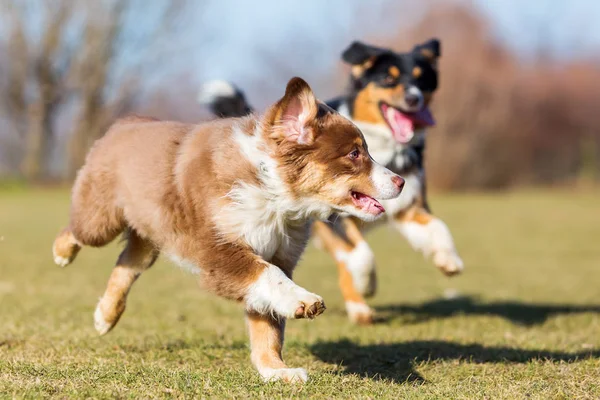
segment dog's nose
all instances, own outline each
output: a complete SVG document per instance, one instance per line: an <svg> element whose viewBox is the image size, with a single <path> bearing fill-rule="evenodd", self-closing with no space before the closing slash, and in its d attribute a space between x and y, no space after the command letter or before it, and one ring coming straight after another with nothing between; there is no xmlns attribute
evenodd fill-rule
<svg viewBox="0 0 600 400"><path fill-rule="evenodd" d="M418 105L420 101L420 97L418 94L412 93L407 93L405 96L405 100L406 104L410 107L414 107Z"/></svg>
<svg viewBox="0 0 600 400"><path fill-rule="evenodd" d="M397 175L394 175L391 179L393 183L398 189L400 191L401 191L405 183L405 180L401 177Z"/></svg>

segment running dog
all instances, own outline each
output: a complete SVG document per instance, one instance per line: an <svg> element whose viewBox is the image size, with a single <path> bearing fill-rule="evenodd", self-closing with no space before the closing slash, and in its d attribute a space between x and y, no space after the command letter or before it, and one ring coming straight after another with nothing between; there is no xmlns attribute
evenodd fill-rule
<svg viewBox="0 0 600 400"><path fill-rule="evenodd" d="M54 260L60 267L72 263L82 246L102 247L124 232L127 243L116 264L94 314L95 327L100 334L106 334L115 326L124 311L128 294L135 280L154 263L160 252L198 276L205 287L218 295L244 304L249 331L252 362L264 380L307 381L307 372L300 368L288 368L281 357L286 318L315 318L325 310L323 299L292 282L292 273L309 238L311 221L325 219L333 213L374 221L385 212L380 201L398 197L405 180L371 159L364 137L355 125L316 98L307 83L297 77L288 83L284 96L261 117L250 116L218 120L196 125L137 117L118 120L91 149L73 187L69 226L56 238L53 247Z"/></svg>
<svg viewBox="0 0 600 400"><path fill-rule="evenodd" d="M399 197L381 202L387 211L386 217L378 222L386 221L405 237L413 248L432 258L433 264L449 277L463 271L463 263L457 252L451 235L445 223L431 213L426 194L424 155L426 129L435 124L429 105L438 86L438 72L437 65L441 52L439 39L432 39L404 54L358 42L353 43L342 53L342 60L351 66L350 88L346 94L327 103L361 129L374 159L406 180L405 188ZM357 218L333 216L325 222L316 223L313 228L317 242L327 249L338 265L339 282L349 317L355 323L367 324L372 322L374 312L363 299L374 294L376 289L376 274L374 254L362 235L377 223L361 221ZM205 84L200 91L199 102L210 107L217 117L243 115L252 110L241 91L226 81L213 81Z"/></svg>

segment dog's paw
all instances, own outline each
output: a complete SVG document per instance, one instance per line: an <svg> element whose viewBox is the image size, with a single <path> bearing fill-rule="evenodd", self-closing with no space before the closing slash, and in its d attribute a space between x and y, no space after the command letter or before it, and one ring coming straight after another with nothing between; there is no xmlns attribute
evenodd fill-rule
<svg viewBox="0 0 600 400"><path fill-rule="evenodd" d="M123 303L118 303L116 307L107 302L102 299L101 298L94 312L94 326L96 330L101 336L107 334L117 323L125 308Z"/></svg>
<svg viewBox="0 0 600 400"><path fill-rule="evenodd" d="M452 276L461 273L464 268L463 262L456 252L451 250L436 251L433 256L433 261L436 267L438 267L444 274L448 276Z"/></svg>
<svg viewBox="0 0 600 400"><path fill-rule="evenodd" d="M52 247L53 259L56 264L61 267L64 267L68 265L73 262L78 253L81 248L81 244L76 240L71 232L65 229L56 239Z"/></svg>
<svg viewBox="0 0 600 400"><path fill-rule="evenodd" d="M326 307L323 299L319 296L310 292L306 292L300 299L300 304L296 308L294 314L294 318L298 319L305 318L312 319L321 314L325 311Z"/></svg>
<svg viewBox="0 0 600 400"><path fill-rule="evenodd" d="M266 368L259 371L264 381L267 382L282 381L290 383L305 383L308 379L308 375L305 369L299 368L280 368L278 369Z"/></svg>
<svg viewBox="0 0 600 400"><path fill-rule="evenodd" d="M370 308L367 304L349 301L345 303L347 313L350 320L354 323L360 325L368 325L373 323L374 314L374 310Z"/></svg>
<svg viewBox="0 0 600 400"><path fill-rule="evenodd" d="M55 264L61 267L64 267L70 264L72 262L68 258L57 255L54 255L54 260Z"/></svg>

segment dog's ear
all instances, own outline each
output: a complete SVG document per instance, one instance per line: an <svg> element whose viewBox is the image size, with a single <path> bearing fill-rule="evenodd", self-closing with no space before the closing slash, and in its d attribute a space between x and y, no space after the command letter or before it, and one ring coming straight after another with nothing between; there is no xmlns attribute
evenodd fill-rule
<svg viewBox="0 0 600 400"><path fill-rule="evenodd" d="M354 41L348 48L346 48L342 54L342 60L351 65L352 65L352 75L357 78L366 70L372 66L377 58L386 52L386 50L373 46L368 45L358 41Z"/></svg>
<svg viewBox="0 0 600 400"><path fill-rule="evenodd" d="M318 109L317 99L309 85L302 78L294 77L288 82L285 94L267 113L267 119L274 128L272 132L273 139L286 140L306 145L313 144L315 131L308 125L317 117Z"/></svg>
<svg viewBox="0 0 600 400"><path fill-rule="evenodd" d="M348 48L346 48L342 54L342 59L346 62L352 65L361 65L370 59L377 57L386 52L386 50L373 46L368 45L358 41L354 41Z"/></svg>
<svg viewBox="0 0 600 400"><path fill-rule="evenodd" d="M438 39L433 38L421 44L414 47L413 52L419 54L431 63L435 64L441 55L441 45Z"/></svg>

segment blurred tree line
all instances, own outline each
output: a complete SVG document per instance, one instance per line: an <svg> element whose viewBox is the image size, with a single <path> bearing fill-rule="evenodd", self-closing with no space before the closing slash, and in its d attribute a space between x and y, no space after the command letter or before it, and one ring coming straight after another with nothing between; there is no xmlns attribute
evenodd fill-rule
<svg viewBox="0 0 600 400"><path fill-rule="evenodd" d="M40 181L52 179L72 179L83 162L88 149L96 139L100 138L116 117L133 111L139 106L146 71L155 69L155 63L163 56L161 43L167 40L176 31L173 25L186 7L182 0L173 1L162 8L148 8L146 2L133 0L107 0L97 1L75 0L0 0L0 125L3 134L0 138L0 156L8 171L29 181ZM134 25L143 25L146 29L131 30ZM67 135L57 134L61 127L68 131ZM52 162L58 157L63 162Z"/></svg>
<svg viewBox="0 0 600 400"><path fill-rule="evenodd" d="M507 47L493 37L491 24L472 8L454 5L432 9L415 28L400 35L401 39L387 42L398 48L407 48L417 40L436 34L443 39L443 55L440 61L440 89L435 98L434 109L438 124L429 134L427 154L428 178L432 186L442 189L458 189L462 188L491 189L520 185L541 185L571 183L579 180L600 181L600 114L596 111L600 104L600 54L591 54L589 58L566 62L555 59L542 48L526 60L520 59ZM534 25L525 20L527 29L537 29ZM546 31L541 27L540 36Z"/></svg>
<svg viewBox="0 0 600 400"><path fill-rule="evenodd" d="M194 71L173 77L159 85L149 85L150 78L167 67L172 40L179 33L176 28L186 9L186 1L164 2L167 7L153 7L150 14L146 2L139 0L104 0L95 2L82 0L0 0L0 171L0 175L35 181L72 179L91 145L119 115L135 112L166 118L198 120L203 116L195 102L196 86L191 87ZM434 1L416 24L381 37L361 38L400 51L408 50L416 43L435 35L443 40L443 54L440 64L441 85L434 102L434 111L438 124L429 134L427 154L428 176L431 186L441 189L495 189L518 185L561 184L581 180L600 180L600 114L596 110L600 104L600 60L593 55L573 61L558 60L542 50L525 61L493 36L489 21L466 3ZM341 93L348 70L341 65L324 78ZM282 60L272 59L283 75L293 72ZM253 103L265 100L249 96Z"/></svg>

